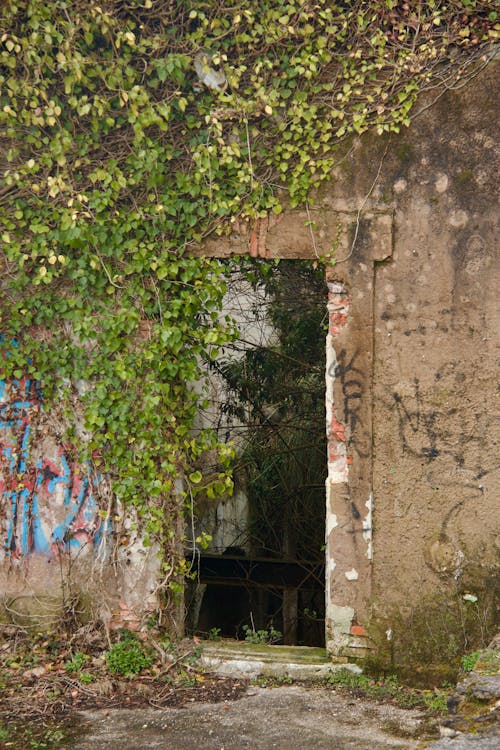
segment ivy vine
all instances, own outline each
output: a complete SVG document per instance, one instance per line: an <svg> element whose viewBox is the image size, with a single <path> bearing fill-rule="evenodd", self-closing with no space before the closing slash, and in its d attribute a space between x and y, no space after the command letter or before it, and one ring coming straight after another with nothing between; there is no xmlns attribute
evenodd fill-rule
<svg viewBox="0 0 500 750"><path fill-rule="evenodd" d="M143 517L149 538L161 541L168 582L173 582L182 560L175 529L185 499L175 479L183 475L193 491L229 492L232 482L223 465L231 449L220 445L221 468L204 474L196 466L201 455L217 447L210 432L193 430L199 397L193 385L201 377L202 361L211 358L234 334L232 324L219 315L225 287L225 264L192 254L209 234L226 232L237 217L250 220L302 203L330 174L339 142L374 127L379 134L407 126L420 91L451 85L469 72L498 36L497 15L489 1L459 0L418 2L390 0L335 2L328 0L258 0L254 3L186 0L4 0L0 12L0 215L3 354L0 358L1 378L26 375L43 381L45 398L65 407L69 438L77 426L74 403L81 403L87 438L78 437L86 457L112 480L115 497ZM21 346L8 346L14 337Z"/></svg>

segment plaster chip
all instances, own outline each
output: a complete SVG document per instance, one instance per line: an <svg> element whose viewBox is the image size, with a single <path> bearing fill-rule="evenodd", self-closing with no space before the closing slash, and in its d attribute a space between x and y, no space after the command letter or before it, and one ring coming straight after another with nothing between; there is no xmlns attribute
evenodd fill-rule
<svg viewBox="0 0 500 750"><path fill-rule="evenodd" d="M349 571L346 571L345 574L346 579L351 581L358 580L359 576L359 574L355 568L353 568Z"/></svg>

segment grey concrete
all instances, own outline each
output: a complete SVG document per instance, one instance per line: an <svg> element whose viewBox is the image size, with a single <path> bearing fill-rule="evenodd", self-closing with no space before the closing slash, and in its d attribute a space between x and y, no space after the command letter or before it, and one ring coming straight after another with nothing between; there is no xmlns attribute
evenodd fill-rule
<svg viewBox="0 0 500 750"><path fill-rule="evenodd" d="M500 674L492 675L480 675L474 671L463 681L458 684L456 691L461 697L468 694L473 698L482 701L488 701L500 698Z"/></svg>
<svg viewBox="0 0 500 750"><path fill-rule="evenodd" d="M219 675L238 679L268 677L276 679L301 680L324 682L333 672L346 669L356 674L362 671L358 665L347 663L332 663L325 649L308 647L294 647L247 643L236 641L225 640L220 642L204 644L200 664L211 672Z"/></svg>
<svg viewBox="0 0 500 750"><path fill-rule="evenodd" d="M429 745L427 750L498 750L500 747L500 733L496 731L487 734L475 735L468 735L462 734L452 738L444 738Z"/></svg>
<svg viewBox="0 0 500 750"><path fill-rule="evenodd" d="M303 750L308 747L317 750L396 750L400 748L415 750L421 746L417 737L422 731L422 714L416 711L408 711L389 705L378 705L363 699L356 699L339 695L333 689L285 686L276 688L251 687L243 698L237 701L217 704L195 703L183 708L156 710L115 710L106 715L102 712L85 712L84 717L91 722L90 732L70 746L74 750L169 750Z"/></svg>

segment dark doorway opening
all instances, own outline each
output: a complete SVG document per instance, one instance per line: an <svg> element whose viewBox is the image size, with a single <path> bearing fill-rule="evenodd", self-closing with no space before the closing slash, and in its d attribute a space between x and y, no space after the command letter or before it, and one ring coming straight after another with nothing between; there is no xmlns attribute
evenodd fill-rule
<svg viewBox="0 0 500 750"><path fill-rule="evenodd" d="M327 471L325 427L325 385L326 289L323 266L307 261L248 261L239 267L232 292L237 302L240 337L211 364L211 375L220 384L216 408L209 410L220 438L236 441L235 499L216 505L202 502L197 510L197 530L210 534L213 542L197 559L197 578L188 591L188 627L202 635L234 637L259 642L282 642L292 645L324 646L325 589L324 584L325 486Z"/></svg>

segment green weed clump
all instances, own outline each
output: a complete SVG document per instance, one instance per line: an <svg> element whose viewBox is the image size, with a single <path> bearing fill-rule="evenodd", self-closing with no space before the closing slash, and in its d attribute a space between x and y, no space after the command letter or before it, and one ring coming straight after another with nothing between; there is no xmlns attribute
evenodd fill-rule
<svg viewBox="0 0 500 750"><path fill-rule="evenodd" d="M271 644L276 643L281 640L283 634L272 626L267 629L256 630L248 625L244 625L243 630L245 634L245 641L254 644Z"/></svg>
<svg viewBox="0 0 500 750"><path fill-rule="evenodd" d="M447 713L447 702L451 689L451 684L443 684L441 688L430 690L420 690L409 687L401 683L397 675L392 674L387 676L371 677L367 675L355 673L348 669L341 669L330 674L327 679L327 684L347 690L356 695L361 695L377 701L394 703L404 708L421 708L434 714Z"/></svg>
<svg viewBox="0 0 500 750"><path fill-rule="evenodd" d="M462 669L466 672L471 672L474 668L478 660L480 655L480 651L475 651L468 654L464 654L461 659L461 665Z"/></svg>
<svg viewBox="0 0 500 750"><path fill-rule="evenodd" d="M105 655L106 664L109 671L113 674L124 676L131 676L139 674L144 669L146 669L152 665L153 659L150 654L140 642L134 634L126 632L122 635L121 639L108 650Z"/></svg>
<svg viewBox="0 0 500 750"><path fill-rule="evenodd" d="M81 651L77 651L69 662L66 663L65 668L66 671L72 673L77 673L81 671L85 665L89 660L89 656Z"/></svg>

